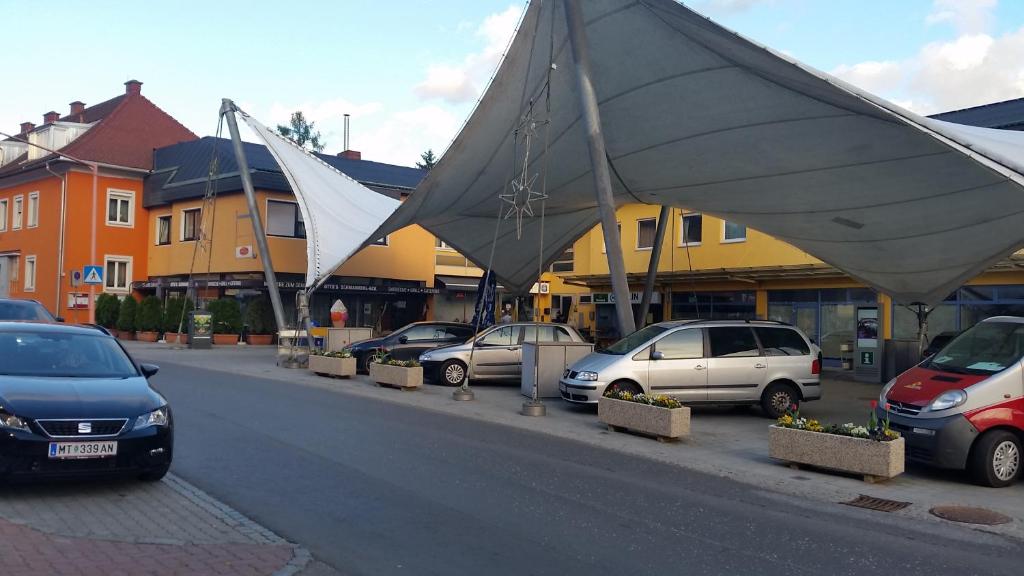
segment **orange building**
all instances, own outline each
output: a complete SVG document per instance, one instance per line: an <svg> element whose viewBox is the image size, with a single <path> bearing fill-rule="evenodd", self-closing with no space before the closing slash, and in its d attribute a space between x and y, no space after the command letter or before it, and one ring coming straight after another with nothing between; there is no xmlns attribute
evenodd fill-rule
<svg viewBox="0 0 1024 576"><path fill-rule="evenodd" d="M141 81L126 81L124 94L90 107L79 101L71 102L69 113L62 117L56 112L46 113L40 126L25 121L15 137L0 141L0 297L32 298L42 302L53 314L74 322L89 322L90 304L101 291L123 296L131 293L132 281L147 279L148 216L142 202L143 180L152 168L153 149L198 137L141 94ZM85 267L92 265L102 268L102 282L97 285L86 284Z"/></svg>

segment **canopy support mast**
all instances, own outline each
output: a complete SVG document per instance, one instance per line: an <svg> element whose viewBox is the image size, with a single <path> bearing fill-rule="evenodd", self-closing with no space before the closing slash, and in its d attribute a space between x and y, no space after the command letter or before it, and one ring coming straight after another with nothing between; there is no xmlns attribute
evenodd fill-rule
<svg viewBox="0 0 1024 576"><path fill-rule="evenodd" d="M581 100L581 109L583 124L586 130L597 202L600 214L620 335L623 337L635 331L635 326L618 227L605 143L603 136L597 99L591 80L591 70L584 22L579 0L563 0Z"/></svg>
<svg viewBox="0 0 1024 576"><path fill-rule="evenodd" d="M278 333L287 328L284 311L272 263L271 256L256 197L242 141L241 141L235 116L236 107L230 99L224 98L222 102L220 113L226 118L239 170L241 181L247 202L249 213L254 235L256 239L273 310L278 329Z"/></svg>
<svg viewBox="0 0 1024 576"><path fill-rule="evenodd" d="M670 207L663 205L661 208L657 223L654 242L651 253L650 260L640 307L639 318L637 321L637 329L642 328L646 323L648 312L650 306L664 239L668 221L670 217Z"/></svg>

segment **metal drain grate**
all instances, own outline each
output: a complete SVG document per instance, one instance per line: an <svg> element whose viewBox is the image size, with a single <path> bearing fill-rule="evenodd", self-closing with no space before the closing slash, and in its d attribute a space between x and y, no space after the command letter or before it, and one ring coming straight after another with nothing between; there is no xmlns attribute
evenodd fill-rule
<svg viewBox="0 0 1024 576"><path fill-rule="evenodd" d="M852 500L840 503L845 505L879 511L886 512L893 512L901 510L911 505L911 503L873 497L865 495L862 495Z"/></svg>

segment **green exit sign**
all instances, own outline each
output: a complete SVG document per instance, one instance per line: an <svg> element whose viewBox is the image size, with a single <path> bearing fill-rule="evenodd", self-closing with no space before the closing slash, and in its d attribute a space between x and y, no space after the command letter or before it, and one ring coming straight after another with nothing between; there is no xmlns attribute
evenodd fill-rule
<svg viewBox="0 0 1024 576"><path fill-rule="evenodd" d="M873 359L874 361L874 352L861 352L861 365L870 366L874 364Z"/></svg>

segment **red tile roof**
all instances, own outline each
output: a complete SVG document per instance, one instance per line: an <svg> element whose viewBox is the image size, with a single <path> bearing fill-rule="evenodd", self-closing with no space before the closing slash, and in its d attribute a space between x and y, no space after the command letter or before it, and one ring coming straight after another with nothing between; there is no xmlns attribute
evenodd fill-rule
<svg viewBox="0 0 1024 576"><path fill-rule="evenodd" d="M151 169L153 164L153 149L198 139L196 135L141 94L127 93L85 109L82 115L66 116L61 121L98 123L68 145L59 151L82 160L132 168ZM21 159L0 168L0 177L22 171L53 159L56 155L51 154L28 163Z"/></svg>

